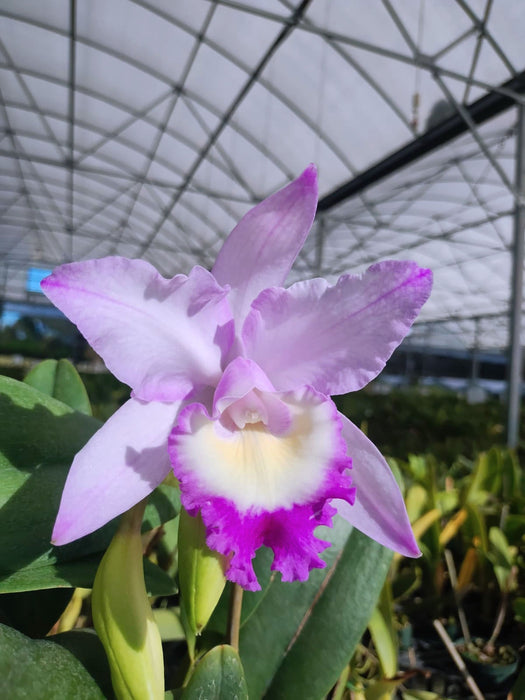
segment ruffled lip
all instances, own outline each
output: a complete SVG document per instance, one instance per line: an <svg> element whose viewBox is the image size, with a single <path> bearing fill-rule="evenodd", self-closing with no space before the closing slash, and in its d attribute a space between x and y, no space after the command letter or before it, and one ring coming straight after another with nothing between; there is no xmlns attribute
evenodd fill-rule
<svg viewBox="0 0 525 700"><path fill-rule="evenodd" d="M291 421L287 433L274 435L262 422L225 430L221 414L213 419L201 404L192 404L182 411L169 439L169 452L175 474L180 482L182 504L191 515L201 514L207 529L207 546L231 558L226 576L249 590L258 590L258 585L252 565L256 550L264 544L274 551L273 569L281 572L284 581L305 580L311 568L323 568L324 563L318 555L330 544L315 537L314 532L319 525L330 525L336 510L328 503L333 499L341 499L352 505L356 496L350 477L351 460L346 453L346 444L341 436L341 422L333 402L307 386L293 392L270 394L273 401L278 400L290 411ZM228 405L225 412L230 412L235 403ZM244 402L246 395L237 401Z"/></svg>

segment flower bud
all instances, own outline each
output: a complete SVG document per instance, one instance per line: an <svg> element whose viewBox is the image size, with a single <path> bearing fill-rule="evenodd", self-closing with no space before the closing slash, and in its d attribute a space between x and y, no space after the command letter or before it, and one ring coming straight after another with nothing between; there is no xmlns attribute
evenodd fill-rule
<svg viewBox="0 0 525 700"><path fill-rule="evenodd" d="M199 635L207 623L217 604L224 588L226 580L224 573L227 566L227 561L225 557L214 551L210 550L206 543L206 532L204 523L200 514L194 517L189 515L185 509L181 509L180 517L178 545L179 569L179 580L181 599L181 605L186 622L193 634Z"/></svg>
<svg viewBox="0 0 525 700"><path fill-rule="evenodd" d="M121 523L100 564L95 578L92 595L92 611L95 628L104 647L108 658L114 691L118 700L160 700L164 698L164 676L161 638L149 602L144 582L141 526L145 505L145 500L122 515Z"/></svg>

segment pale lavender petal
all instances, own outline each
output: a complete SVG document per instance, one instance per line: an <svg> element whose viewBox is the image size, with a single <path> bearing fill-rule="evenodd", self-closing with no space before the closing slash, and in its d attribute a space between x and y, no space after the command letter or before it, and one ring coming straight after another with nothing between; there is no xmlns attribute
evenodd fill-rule
<svg viewBox="0 0 525 700"><path fill-rule="evenodd" d="M265 287L282 285L312 225L317 205L317 174L314 166L309 166L300 177L256 206L245 215L226 240L218 256L212 272L221 285L229 284L232 289L229 296L236 321L242 321L252 301Z"/></svg>
<svg viewBox="0 0 525 700"><path fill-rule="evenodd" d="M136 399L129 399L101 428L75 457L66 481L52 537L53 543L59 545L66 544L94 531L144 498L166 477L171 469L167 449L168 436L174 424L180 403L143 402Z"/></svg>
<svg viewBox="0 0 525 700"><path fill-rule="evenodd" d="M101 355L110 371L134 390L134 396L146 400L173 401L184 397L197 388L207 385L215 385L221 375L221 361L232 344L234 328L225 290L221 288L211 274L202 268L194 267L189 276L179 275L170 280L164 279L148 262L115 257L63 265L42 282L43 291L58 308L75 323L93 348Z"/></svg>
<svg viewBox="0 0 525 700"><path fill-rule="evenodd" d="M406 335L430 293L432 281L430 270L420 268L413 262L387 261L372 266L361 276L343 275L333 287L321 279L300 282L287 289L272 288L264 290L254 302L245 322L242 333L246 355L253 360L263 369L277 389L283 391L307 384L328 395L340 394L360 389L380 373L389 357Z"/></svg>
<svg viewBox="0 0 525 700"><path fill-rule="evenodd" d="M346 417L341 416L343 423L343 434L348 446L348 453L352 460L352 480L356 490L354 505L350 506L344 501L336 500L332 502L340 515L350 522L353 526L381 544L405 556L416 557L420 554L408 517L402 495L390 468L380 453L370 440L350 421Z"/></svg>

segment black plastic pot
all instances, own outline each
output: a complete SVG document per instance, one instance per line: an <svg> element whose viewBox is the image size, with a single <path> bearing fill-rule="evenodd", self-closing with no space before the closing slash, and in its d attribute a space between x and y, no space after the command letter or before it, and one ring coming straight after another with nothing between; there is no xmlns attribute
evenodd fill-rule
<svg viewBox="0 0 525 700"><path fill-rule="evenodd" d="M475 654L463 649L464 639L458 639L455 644L468 669L476 681L485 688L496 688L504 683L516 672L518 665L518 656L512 647L505 645L511 652L513 657L513 661L500 663L496 661L492 662L485 662L478 659Z"/></svg>

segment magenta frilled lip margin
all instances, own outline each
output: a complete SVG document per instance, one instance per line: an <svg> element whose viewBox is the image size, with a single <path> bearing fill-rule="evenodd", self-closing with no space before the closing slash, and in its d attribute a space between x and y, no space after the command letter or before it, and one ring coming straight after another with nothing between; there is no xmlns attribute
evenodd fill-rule
<svg viewBox="0 0 525 700"><path fill-rule="evenodd" d="M299 178L249 211L225 241L211 273L198 266L167 281L148 262L114 257L62 265L41 283L46 296L76 325L115 376L133 388L131 396L74 458L64 489L53 533L53 543L62 545L90 533L143 499L173 470L180 483L182 503L191 515L202 514L210 547L229 557L228 578L253 591L259 587L252 565L255 552L262 544L274 549L273 569L281 572L284 581L305 580L312 568L325 566L318 554L329 544L314 537L317 525L330 525L336 511L369 537L407 556L419 555L399 488L386 462L365 435L336 409L329 396L359 390L375 377L404 337L430 293L432 273L408 261L387 261L371 266L362 276L344 275L331 287L323 278L299 282L286 289L282 286L313 222L317 203L317 173L311 165Z"/></svg>

